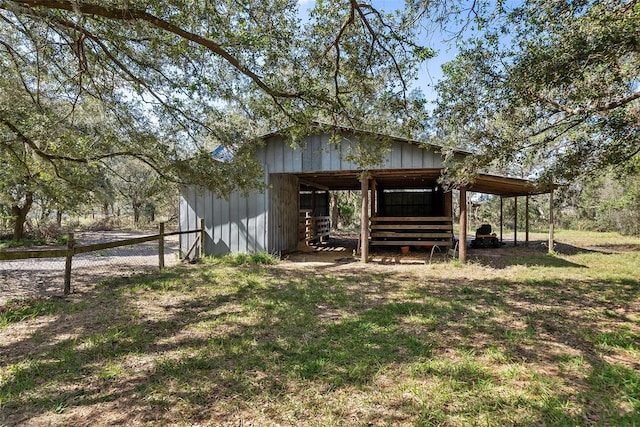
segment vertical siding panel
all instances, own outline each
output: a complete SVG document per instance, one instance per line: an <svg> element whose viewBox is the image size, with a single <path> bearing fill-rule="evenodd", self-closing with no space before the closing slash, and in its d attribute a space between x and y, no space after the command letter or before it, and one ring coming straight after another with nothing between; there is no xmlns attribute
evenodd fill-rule
<svg viewBox="0 0 640 427"><path fill-rule="evenodd" d="M205 233L205 238L204 247L205 255L212 255L213 251L213 223L214 219L213 210L213 195L211 191L206 191L203 198L204 206Z"/></svg>
<svg viewBox="0 0 640 427"><path fill-rule="evenodd" d="M285 172L284 163L284 146L283 139L279 138L276 145L276 149L274 153L275 158L274 159L274 165L275 169L279 172Z"/></svg>
<svg viewBox="0 0 640 427"><path fill-rule="evenodd" d="M231 252L230 241L230 225L229 204L226 200L222 199L218 199L220 207L220 238L218 247L221 254L225 254Z"/></svg>
<svg viewBox="0 0 640 427"><path fill-rule="evenodd" d="M277 142L275 141L271 141L267 146L266 157L266 161L272 170L277 170L275 163L275 147Z"/></svg>
<svg viewBox="0 0 640 427"><path fill-rule="evenodd" d="M213 196L213 214L214 218L213 225L213 247L212 254L215 256L219 256L224 255L228 252L228 248L225 243L223 237L223 227L222 200L215 196Z"/></svg>
<svg viewBox="0 0 640 427"><path fill-rule="evenodd" d="M283 143L283 171L288 172L293 172L294 170L293 154L293 150L287 145Z"/></svg>
<svg viewBox="0 0 640 427"><path fill-rule="evenodd" d="M240 250L246 253L252 252L250 249L250 240L254 233L250 230L249 223L250 216L249 211L249 201L255 196L253 192L246 197L240 198L240 203L243 212L241 225L242 227L241 239L240 246Z"/></svg>
<svg viewBox="0 0 640 427"><path fill-rule="evenodd" d="M400 167L404 169L407 169L411 167L411 146L405 143L401 143L400 146L401 150L400 148L401 163Z"/></svg>
<svg viewBox="0 0 640 427"><path fill-rule="evenodd" d="M247 252L252 253L259 252L258 246L256 240L258 235L257 234L256 220L257 214L257 202L258 198L262 195L262 193L254 192L248 197L247 202L247 231L246 235L247 245Z"/></svg>
<svg viewBox="0 0 640 427"><path fill-rule="evenodd" d="M195 218L193 229L198 229L200 226L200 220L205 218L206 205L205 200L205 194L207 191L203 189L198 189L196 196L197 198L195 213ZM206 241L207 239L205 235L205 241L199 243L202 245L206 245ZM194 239L198 235L194 233Z"/></svg>
<svg viewBox="0 0 640 427"><path fill-rule="evenodd" d="M320 144L319 155L321 156L320 161L319 170L327 171L330 170L334 170L335 161L334 156L335 158L335 152L336 144Z"/></svg>
<svg viewBox="0 0 640 427"><path fill-rule="evenodd" d="M270 231L272 235L274 245L273 250L274 254L280 252L281 242L281 215L280 213L281 205L280 201L282 192L282 179L280 174L272 174L273 192L270 206L270 210L272 214Z"/></svg>
<svg viewBox="0 0 640 427"><path fill-rule="evenodd" d="M422 166L422 157L424 150L415 145L411 145L410 164L409 168L421 168Z"/></svg>
<svg viewBox="0 0 640 427"><path fill-rule="evenodd" d="M419 164L416 166L420 168L428 168L426 159L430 156L429 151L431 151L427 148L422 148L424 149L420 149L421 153L419 157Z"/></svg>
<svg viewBox="0 0 640 427"><path fill-rule="evenodd" d="M302 142L302 146L299 148L302 152L302 170L305 172L310 172L313 166L311 160L312 155L311 138L305 138Z"/></svg>
<svg viewBox="0 0 640 427"><path fill-rule="evenodd" d="M433 168L441 168L442 166L442 154L440 153L435 153L435 149L430 149L429 151L431 154L431 163Z"/></svg>
<svg viewBox="0 0 640 427"><path fill-rule="evenodd" d="M229 201L229 217L230 235L229 246L231 252L239 252L239 226L238 224L240 219L239 206L239 198L237 192L233 192L230 196Z"/></svg>
<svg viewBox="0 0 640 427"><path fill-rule="evenodd" d="M188 230L188 213L191 202L189 199L190 188L183 188L180 190L179 211L179 230L184 231ZM184 254L188 249L188 235L179 235L179 241L180 249Z"/></svg>
<svg viewBox="0 0 640 427"><path fill-rule="evenodd" d="M396 142L392 142L392 148L393 148L390 154L391 156L390 167L393 168L401 168L401 149L402 145L400 143Z"/></svg>
<svg viewBox="0 0 640 427"><path fill-rule="evenodd" d="M322 148L326 145L323 140L323 136L319 135L314 135L311 140L312 144L312 155L311 160L312 164L311 169L313 171L321 171L323 163Z"/></svg>
<svg viewBox="0 0 640 427"><path fill-rule="evenodd" d="M267 188L263 195L263 204L259 207L260 213L259 213L257 226L259 235L261 236L263 248L264 251L271 252L270 241L271 237L269 233L270 220L269 215L270 197L271 193L270 184L271 177L268 166L265 166L265 174L264 178Z"/></svg>
<svg viewBox="0 0 640 427"><path fill-rule="evenodd" d="M328 170L336 171L341 169L341 164L340 153L341 149L342 141L338 142L340 143L334 144L327 144L326 148L328 152L327 157L328 163L324 164L323 160L323 168L328 167Z"/></svg>
<svg viewBox="0 0 640 427"><path fill-rule="evenodd" d="M188 192L188 196L189 204L187 211L187 230L191 230L196 228L198 226L196 225L197 221L195 215L195 211L197 207L196 187L191 187ZM191 233L186 235L187 236L186 241L186 251L190 248L193 243L195 238L195 234Z"/></svg>
<svg viewBox="0 0 640 427"><path fill-rule="evenodd" d="M423 150L422 159L422 167L425 168L432 168L433 166L433 152L431 148L427 148Z"/></svg>

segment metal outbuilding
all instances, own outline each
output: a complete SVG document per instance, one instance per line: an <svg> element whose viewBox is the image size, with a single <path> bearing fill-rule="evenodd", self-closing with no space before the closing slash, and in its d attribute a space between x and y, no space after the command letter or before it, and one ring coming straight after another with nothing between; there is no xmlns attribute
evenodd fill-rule
<svg viewBox="0 0 640 427"><path fill-rule="evenodd" d="M361 227L361 254L364 262L368 259L369 244L394 244L394 223L402 230L407 219L440 220L449 219L437 227L451 229L452 213L452 193L443 191L437 182L443 171L443 157L441 147L402 138L385 136L343 128L332 128L331 133L321 132L305 137L295 147L284 135L273 133L263 137L264 144L254 150L254 156L263 166L266 189L243 195L239 192L233 193L227 199L221 198L209 191L193 187L183 188L180 197L180 230L196 229L204 219L204 254L216 256L239 252L248 253L265 252L279 254L295 251L300 240L300 223L301 205L308 204L309 212L326 203L314 194L334 190L359 190L362 198ZM466 192L471 191L510 197L527 196L553 192L553 187L540 188L528 180L481 174L473 182L460 190L460 241L466 241ZM364 169L352 161L366 145L357 143L362 138L374 138L385 141L387 149L380 164ZM412 239L422 241L425 236L436 236L428 222L417 222ZM181 239L181 248L185 253L195 239L195 235L183 235ZM386 231L376 230L372 218L385 222ZM460 245L460 256L464 261L466 254L465 245ZM460 151L454 155L460 158L471 154ZM553 227L551 222L550 227L551 240Z"/></svg>

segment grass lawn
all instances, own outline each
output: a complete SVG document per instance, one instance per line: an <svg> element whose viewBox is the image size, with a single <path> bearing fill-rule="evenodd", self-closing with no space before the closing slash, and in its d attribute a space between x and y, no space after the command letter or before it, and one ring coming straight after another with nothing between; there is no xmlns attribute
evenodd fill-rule
<svg viewBox="0 0 640 427"><path fill-rule="evenodd" d="M536 249L496 249L493 255L462 265L455 261L422 265L390 265L350 263L311 265L288 262L262 264L248 257L211 259L158 274L106 282L70 298L9 303L0 309L0 425L424 425L466 426L471 425L640 425L640 240L610 235L557 231L558 245L555 256Z"/></svg>

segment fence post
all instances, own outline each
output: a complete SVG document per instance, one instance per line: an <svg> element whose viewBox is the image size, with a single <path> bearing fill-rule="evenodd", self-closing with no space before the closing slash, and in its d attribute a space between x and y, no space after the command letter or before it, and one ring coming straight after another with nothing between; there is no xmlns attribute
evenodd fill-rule
<svg viewBox="0 0 640 427"><path fill-rule="evenodd" d="M200 222L200 243L199 254L199 258L203 258L204 254L205 234L205 219L201 217Z"/></svg>
<svg viewBox="0 0 640 427"><path fill-rule="evenodd" d="M69 295L71 291L71 278L72 260L74 253L74 248L75 244L74 237L74 233L68 233L67 238L67 251L65 267L64 286L64 295Z"/></svg>
<svg viewBox="0 0 640 427"><path fill-rule="evenodd" d="M159 260L159 270L162 270L164 267L164 233L165 223L160 221L159 226L158 251Z"/></svg>

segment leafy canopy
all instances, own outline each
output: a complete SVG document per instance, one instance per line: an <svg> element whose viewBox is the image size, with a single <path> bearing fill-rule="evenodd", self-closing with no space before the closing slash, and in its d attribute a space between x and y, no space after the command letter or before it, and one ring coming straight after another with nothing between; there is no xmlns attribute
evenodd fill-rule
<svg viewBox="0 0 640 427"><path fill-rule="evenodd" d="M542 180L568 181L584 175L594 174L610 166L621 167L637 158L640 148L640 3L636 0L575 1L529 0L510 10L505 4L485 21L486 25L475 38L466 43L458 57L445 68L445 78L439 85L438 107L436 113L440 130L448 136L451 144L460 144L479 153L471 168L460 170L468 172L484 165L519 164Z"/></svg>
<svg viewBox="0 0 640 427"><path fill-rule="evenodd" d="M421 96L410 89L416 63L433 54L432 50L415 44L415 28L407 24L407 15L383 13L366 2L317 1L308 22L300 22L296 0L142 1L0 0L0 66L6 79L0 84L0 130L3 134L1 150L27 150L50 167L52 175L68 180L63 164L73 163L99 166L118 156L134 157L170 180L203 185L221 193L251 185L261 173L245 152L247 143L256 143L256 134L287 127L299 135L315 120L373 130L388 129L419 130L423 118ZM227 163L214 162L207 153L212 147L222 144L236 152L236 161Z"/></svg>

